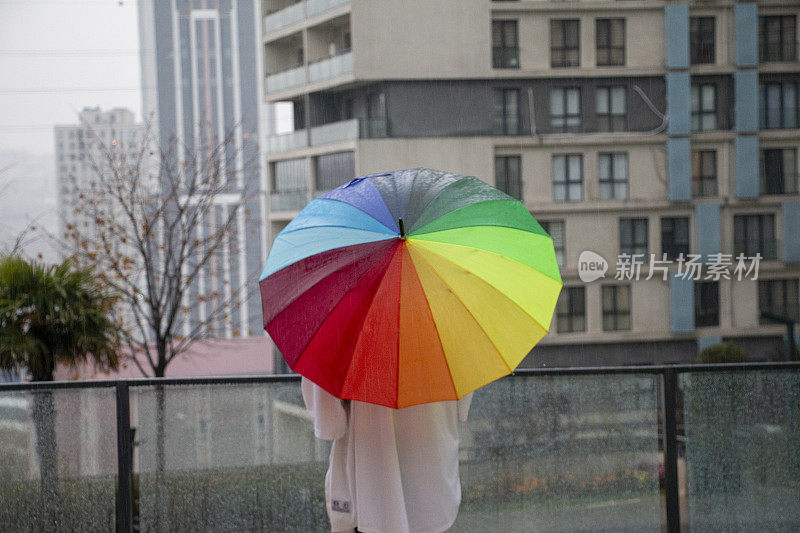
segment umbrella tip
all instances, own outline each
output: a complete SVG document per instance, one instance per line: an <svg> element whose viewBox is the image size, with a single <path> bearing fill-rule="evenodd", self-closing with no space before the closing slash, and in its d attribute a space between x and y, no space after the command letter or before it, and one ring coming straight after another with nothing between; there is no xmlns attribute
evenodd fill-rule
<svg viewBox="0 0 800 533"><path fill-rule="evenodd" d="M403 220L404 219L400 218L398 220L400 232L400 237L401 239L405 239L406 233L405 235L405 230Z"/></svg>

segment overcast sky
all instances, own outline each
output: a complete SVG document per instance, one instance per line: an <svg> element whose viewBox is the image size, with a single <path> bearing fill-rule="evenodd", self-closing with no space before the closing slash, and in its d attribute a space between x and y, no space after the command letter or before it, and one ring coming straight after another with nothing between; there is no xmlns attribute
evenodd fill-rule
<svg viewBox="0 0 800 533"><path fill-rule="evenodd" d="M121 106L134 110L139 121L141 104L136 1L130 0L0 0L0 118L0 150L23 149L39 154L54 152L52 126L58 123L77 123L77 114L84 106L99 106L106 108Z"/></svg>

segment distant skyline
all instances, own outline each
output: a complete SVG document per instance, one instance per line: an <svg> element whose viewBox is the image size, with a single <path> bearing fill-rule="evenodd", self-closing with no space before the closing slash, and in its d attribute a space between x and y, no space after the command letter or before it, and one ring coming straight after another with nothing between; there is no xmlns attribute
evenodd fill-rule
<svg viewBox="0 0 800 533"><path fill-rule="evenodd" d="M0 72L5 73L0 79L0 150L25 150L35 154L54 154L53 125L76 123L78 114L83 107L99 106L104 109L126 107L135 112L137 120L141 120L141 95L136 2L128 0L0 0Z"/></svg>

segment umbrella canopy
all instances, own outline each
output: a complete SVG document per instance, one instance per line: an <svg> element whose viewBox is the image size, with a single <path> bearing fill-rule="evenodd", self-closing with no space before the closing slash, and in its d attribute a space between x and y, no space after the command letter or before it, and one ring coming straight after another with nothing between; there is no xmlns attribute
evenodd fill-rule
<svg viewBox="0 0 800 533"><path fill-rule="evenodd" d="M487 383L511 373L548 329L562 284L551 239L520 202L475 177L419 168L357 178L309 203L276 237L260 280L264 326L291 368L336 396L397 408L423 403L458 399Z"/></svg>

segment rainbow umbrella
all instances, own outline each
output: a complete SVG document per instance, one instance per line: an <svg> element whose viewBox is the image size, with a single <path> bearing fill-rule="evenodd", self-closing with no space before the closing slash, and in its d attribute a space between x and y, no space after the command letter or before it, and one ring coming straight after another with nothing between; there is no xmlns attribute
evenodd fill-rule
<svg viewBox="0 0 800 533"><path fill-rule="evenodd" d="M310 202L276 237L260 280L264 326L290 367L337 397L398 408L429 402L458 399L487 383L511 373L548 330L562 284L551 239L520 202L475 177L419 168L360 177Z"/></svg>

